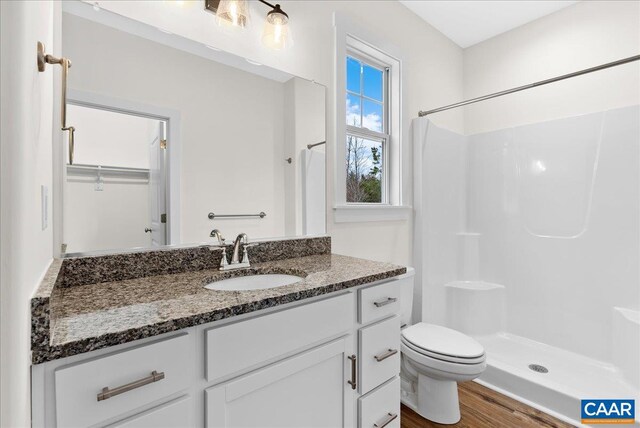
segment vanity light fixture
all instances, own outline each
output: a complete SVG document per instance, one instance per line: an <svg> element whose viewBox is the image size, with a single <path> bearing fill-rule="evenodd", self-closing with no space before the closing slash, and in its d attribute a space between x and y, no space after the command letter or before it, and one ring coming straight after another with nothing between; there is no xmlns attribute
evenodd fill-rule
<svg viewBox="0 0 640 428"><path fill-rule="evenodd" d="M258 0L259 2L268 6L271 10L267 13L261 38L264 45L275 50L281 50L291 45L291 37L288 24L289 22L289 16L284 12L279 4L272 4L264 0ZM249 21L249 9L247 0L205 0L205 9L215 13L219 24L245 28Z"/></svg>

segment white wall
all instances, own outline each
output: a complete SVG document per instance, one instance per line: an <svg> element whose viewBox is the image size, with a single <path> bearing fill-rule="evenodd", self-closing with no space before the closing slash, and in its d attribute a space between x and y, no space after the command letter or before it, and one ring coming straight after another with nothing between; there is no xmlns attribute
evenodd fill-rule
<svg viewBox="0 0 640 428"><path fill-rule="evenodd" d="M149 130L150 122L157 125L158 120L77 105L68 105L67 110L67 120L69 124L73 124L77 129L74 134L75 138L74 163L79 164L126 167L149 169Z"/></svg>
<svg viewBox="0 0 640 428"><path fill-rule="evenodd" d="M145 228L151 227L149 209L149 181L136 178L123 179L108 176L103 179L105 188L101 191L95 191L96 178L78 177L68 177L66 181L64 228L64 241L67 253L85 252L103 250L113 250L136 247L151 247L151 235L145 232Z"/></svg>
<svg viewBox="0 0 640 428"><path fill-rule="evenodd" d="M70 88L179 111L181 134L181 243L195 243L209 240L209 233L214 228L220 228L229 240L242 231L253 237L284 236L284 171L289 165L285 162L283 112L284 95L283 84L156 43L68 14L64 14L63 47L65 54L75 60L70 78ZM267 212L266 218L208 220L207 215L210 211L219 214L254 213ZM98 45L118 54L105 55Z"/></svg>
<svg viewBox="0 0 640 428"><path fill-rule="evenodd" d="M53 122L53 86L59 77L57 66L48 66L44 73L39 73L36 66L36 41L45 42L48 53L60 54L54 45L54 6L52 2L17 2L0 2L0 72L1 114L0 123L0 279L0 427L30 427L30 298L52 259L52 239L51 208L49 204L49 226L43 231L41 223L41 185L48 186L50 202L52 189L52 131L59 133L57 119Z"/></svg>
<svg viewBox="0 0 640 428"><path fill-rule="evenodd" d="M640 52L640 1L582 1L552 14L468 48L464 52L464 97L467 99L557 76L635 55ZM465 107L465 134L472 134L524 124L606 110L638 103L640 64L637 62L532 89Z"/></svg>
<svg viewBox="0 0 640 428"><path fill-rule="evenodd" d="M412 221L400 221L356 223L333 223L333 193L334 169L342 166L344 162L333 158L335 147L333 132L335 121L334 43L333 13L338 12L361 27L384 35L390 43L401 48L405 71L402 96L403 124L403 186L405 195L412 195L412 175L410 122L420 109L432 108L462 99L462 50L456 45L397 1L281 1L282 8L289 14L294 44L290 50L276 52L265 48L260 44L261 22L267 11L263 5L251 1L253 19L251 28L238 32L223 31L216 26L214 16L202 10L200 2L185 2L183 8L171 2L101 1L101 6L106 9L195 40L323 84L328 87L327 112L327 187L328 233L332 236L333 250L338 253L405 264L412 264ZM457 130L463 129L461 112L448 112L435 119L440 125Z"/></svg>

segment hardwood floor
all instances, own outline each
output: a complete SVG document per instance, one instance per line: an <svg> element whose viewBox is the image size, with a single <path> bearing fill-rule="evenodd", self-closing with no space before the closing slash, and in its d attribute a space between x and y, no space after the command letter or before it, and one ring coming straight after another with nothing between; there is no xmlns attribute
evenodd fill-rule
<svg viewBox="0 0 640 428"><path fill-rule="evenodd" d="M461 413L461 421L454 425L443 425L428 421L407 407L403 405L401 416L401 428L459 427L470 428L523 428L544 427L563 428L572 426L549 415L473 382L466 382L458 385Z"/></svg>

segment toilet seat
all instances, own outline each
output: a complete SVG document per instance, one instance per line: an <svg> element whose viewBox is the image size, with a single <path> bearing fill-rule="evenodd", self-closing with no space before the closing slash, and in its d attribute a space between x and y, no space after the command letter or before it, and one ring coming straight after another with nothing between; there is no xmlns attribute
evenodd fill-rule
<svg viewBox="0 0 640 428"><path fill-rule="evenodd" d="M478 357L474 358L458 358L427 351L419 347L408 341L404 337L400 339L402 344L409 348L414 352L428 358L453 364L459 364L466 365L479 364L484 362L486 358L484 354Z"/></svg>
<svg viewBox="0 0 640 428"><path fill-rule="evenodd" d="M426 374L434 378L459 382L473 379L480 375L486 368L486 362L482 361L478 363L470 364L463 364L441 360L428 356L416 351L407 344L403 342L401 345L401 350L403 354L417 370L419 373Z"/></svg>
<svg viewBox="0 0 640 428"><path fill-rule="evenodd" d="M402 343L415 352L425 356L446 362L461 364L477 364L485 362L485 355L484 348L474 339L457 331L440 326L424 323L419 323L403 330L401 334Z"/></svg>

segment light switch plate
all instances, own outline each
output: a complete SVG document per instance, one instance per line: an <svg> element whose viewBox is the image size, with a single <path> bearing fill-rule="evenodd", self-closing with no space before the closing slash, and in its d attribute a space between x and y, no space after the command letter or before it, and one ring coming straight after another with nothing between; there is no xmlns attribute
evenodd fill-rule
<svg viewBox="0 0 640 428"><path fill-rule="evenodd" d="M41 185L41 207L42 213L41 211L42 230L47 229L48 225L48 187L44 185Z"/></svg>

